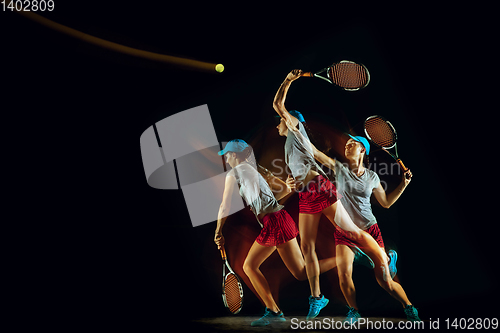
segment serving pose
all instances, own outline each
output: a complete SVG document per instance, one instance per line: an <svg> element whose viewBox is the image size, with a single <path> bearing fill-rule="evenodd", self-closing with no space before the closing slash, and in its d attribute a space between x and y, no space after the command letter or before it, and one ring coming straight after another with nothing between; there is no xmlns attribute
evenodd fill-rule
<svg viewBox="0 0 500 333"><path fill-rule="evenodd" d="M341 203L336 188L316 162L314 158L314 150L304 125L305 119L301 113L294 110L289 112L285 107L284 103L291 83L301 76L301 70L293 70L287 76L279 88L274 98L273 107L280 117L280 123L277 127L279 135L286 137L285 146L285 160L291 171L299 193L299 228L301 240L300 246L305 260L306 271L310 286L311 294L309 298L309 310L307 320L316 317L319 313L330 301L321 294L319 280L320 268L315 248L316 237L321 214L323 214L333 223L337 230L350 240L354 240L359 247L376 264L375 274L380 283L387 279L387 275L389 271L385 254L373 237L355 225Z"/></svg>

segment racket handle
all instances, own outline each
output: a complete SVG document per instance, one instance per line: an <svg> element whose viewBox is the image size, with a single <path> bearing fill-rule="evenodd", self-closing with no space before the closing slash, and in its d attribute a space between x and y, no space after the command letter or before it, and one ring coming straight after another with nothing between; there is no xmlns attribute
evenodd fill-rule
<svg viewBox="0 0 500 333"><path fill-rule="evenodd" d="M224 246L221 246L220 253L221 251L221 256L223 260L226 260L226 254Z"/></svg>
<svg viewBox="0 0 500 333"><path fill-rule="evenodd" d="M302 76L309 77L314 77L314 74L311 72L304 72L300 75Z"/></svg>
<svg viewBox="0 0 500 333"><path fill-rule="evenodd" d="M406 168L404 164L401 160L402 159L398 159L396 160L399 165L403 171L404 172L405 172L409 169L407 168ZM407 175L406 176L407 180L409 178L409 174Z"/></svg>

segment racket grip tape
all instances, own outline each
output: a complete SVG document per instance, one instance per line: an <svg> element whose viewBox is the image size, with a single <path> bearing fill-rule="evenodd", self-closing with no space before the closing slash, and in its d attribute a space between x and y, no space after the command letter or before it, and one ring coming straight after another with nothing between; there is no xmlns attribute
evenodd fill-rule
<svg viewBox="0 0 500 333"><path fill-rule="evenodd" d="M223 260L226 260L226 254L224 246L221 246L220 253L221 251L221 256Z"/></svg>
<svg viewBox="0 0 500 333"><path fill-rule="evenodd" d="M309 77L314 77L314 74L311 72L304 72L300 75L302 76Z"/></svg>
<svg viewBox="0 0 500 333"><path fill-rule="evenodd" d="M404 172L406 172L408 169L401 160L402 159L398 159L396 160L399 165L403 171ZM407 178L409 178L408 176L410 175L407 175Z"/></svg>

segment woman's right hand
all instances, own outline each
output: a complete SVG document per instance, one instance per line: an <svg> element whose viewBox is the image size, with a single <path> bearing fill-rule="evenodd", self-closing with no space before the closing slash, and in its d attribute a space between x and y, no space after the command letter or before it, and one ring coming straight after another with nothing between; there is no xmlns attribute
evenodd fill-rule
<svg viewBox="0 0 500 333"><path fill-rule="evenodd" d="M297 189L296 182L294 178L289 175L288 176L286 180L287 190L288 193L291 193L292 191Z"/></svg>
<svg viewBox="0 0 500 333"><path fill-rule="evenodd" d="M218 247L219 251L224 244L225 242L224 236L223 238L222 232L216 232L215 234L214 241Z"/></svg>
<svg viewBox="0 0 500 333"><path fill-rule="evenodd" d="M298 69L294 69L287 75L286 79L293 81L297 79L301 76L302 72L302 70Z"/></svg>

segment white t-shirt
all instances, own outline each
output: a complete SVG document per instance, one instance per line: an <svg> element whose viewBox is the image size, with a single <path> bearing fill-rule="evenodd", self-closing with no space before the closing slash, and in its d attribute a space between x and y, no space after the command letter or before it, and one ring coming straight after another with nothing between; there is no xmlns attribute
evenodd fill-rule
<svg viewBox="0 0 500 333"><path fill-rule="evenodd" d="M290 169L295 180L299 181L303 181L311 169L326 177L326 175L323 170L319 167L314 158L314 151L306 131L302 123L298 122L298 131L296 128L288 127L288 133L285 145L285 161Z"/></svg>
<svg viewBox="0 0 500 333"><path fill-rule="evenodd" d="M380 178L373 170L366 169L362 176L358 176L354 173L346 166L336 160L335 162L336 184L338 193L342 195L341 201L345 209L354 222L360 229L365 230L374 225L377 221L372 211L370 200L371 195L374 189L378 187L380 183Z"/></svg>
<svg viewBox="0 0 500 333"><path fill-rule="evenodd" d="M306 178L307 174L311 170L317 171L321 175L326 178L328 178L324 171L316 162L314 158L314 152L313 148L303 124L299 122L298 125L298 130L292 127L288 127L288 133L285 145L285 160L291 171L295 180L302 181ZM355 224L341 203L338 203L334 219L337 226L346 231L359 231L360 228Z"/></svg>
<svg viewBox="0 0 500 333"><path fill-rule="evenodd" d="M254 167L247 163L244 162L239 164L234 168L228 172L226 177L235 177L239 187L239 192L245 201L251 208L258 220L265 216L266 214L276 212L285 207L280 205L276 199L269 185L263 177L258 172Z"/></svg>

